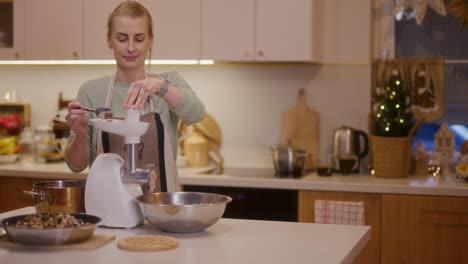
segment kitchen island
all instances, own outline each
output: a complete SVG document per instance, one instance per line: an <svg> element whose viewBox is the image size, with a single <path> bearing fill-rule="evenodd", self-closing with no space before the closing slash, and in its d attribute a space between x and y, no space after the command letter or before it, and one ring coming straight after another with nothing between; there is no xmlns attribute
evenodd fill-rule
<svg viewBox="0 0 468 264"><path fill-rule="evenodd" d="M316 222L314 209L316 200L341 201L356 201L364 203L365 211L365 225L372 226L372 234L369 241L353 263L468 263L468 254L464 248L468 240L468 183L454 177L440 176L410 176L406 178L392 179L377 178L368 174L356 174L349 176L343 176L336 173L330 177L321 177L312 172L298 179L280 178L275 177L273 168L226 168L222 174L213 174L209 172L212 168L185 169L179 169L179 183L184 187L192 186L204 188L209 187L242 188L259 193L258 190L286 190L295 193L295 203L283 206L294 208L293 213L296 221L305 223ZM18 163L5 165L0 165L0 206L6 211L35 204L30 197L21 192L26 189L31 189L34 182L57 179L86 179L87 171L78 174L70 172L65 163L36 165L27 168ZM241 195L233 198L233 202L226 208L226 214L232 212L236 204L242 204L242 199L246 197ZM277 207L267 203L262 203L267 198L260 196L263 208L255 208L256 212ZM239 206L241 213L245 211L243 206ZM250 206L251 202L244 200L245 204ZM282 203L286 202L279 197Z"/></svg>
<svg viewBox="0 0 468 264"><path fill-rule="evenodd" d="M121 229L97 228L96 234L111 234L116 236L117 240L128 236L147 235L166 235L176 237L179 241L179 247L171 250L158 252L132 252L118 249L116 240L109 243L92 251L83 251L31 249L8 249L0 248L0 263L65 263L69 264L82 263L111 263L115 264L124 263L179 263L201 264L220 263L226 264L251 263L263 263L267 264L282 263L320 263L324 264L341 263L351 263L358 253L370 238L370 228L366 226L330 225L303 223L290 223L284 222L226 219L222 218L213 226L201 232L193 233L165 233L146 223L142 226L131 229ZM0 219L19 214L34 213L33 206L0 214Z"/></svg>

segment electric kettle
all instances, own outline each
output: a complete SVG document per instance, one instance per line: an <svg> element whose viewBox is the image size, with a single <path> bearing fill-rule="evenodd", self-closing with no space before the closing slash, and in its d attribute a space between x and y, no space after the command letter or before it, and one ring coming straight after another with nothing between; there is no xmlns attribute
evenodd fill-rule
<svg viewBox="0 0 468 264"><path fill-rule="evenodd" d="M334 170L339 171L339 157L346 156L353 156L355 155L358 159L358 164L356 172L359 172L359 166L361 159L366 156L369 150L368 140L368 136L366 132L349 127L343 126L334 130L332 145L333 159L333 166ZM361 152L361 145L363 146L363 150Z"/></svg>

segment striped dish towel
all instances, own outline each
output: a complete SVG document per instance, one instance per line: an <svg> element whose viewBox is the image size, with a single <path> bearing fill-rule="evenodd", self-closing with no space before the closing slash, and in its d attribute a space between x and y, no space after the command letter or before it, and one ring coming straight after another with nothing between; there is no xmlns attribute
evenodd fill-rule
<svg viewBox="0 0 468 264"><path fill-rule="evenodd" d="M337 201L321 200L315 200L315 223L330 224L358 225L365 225L364 213L365 214L364 202Z"/></svg>

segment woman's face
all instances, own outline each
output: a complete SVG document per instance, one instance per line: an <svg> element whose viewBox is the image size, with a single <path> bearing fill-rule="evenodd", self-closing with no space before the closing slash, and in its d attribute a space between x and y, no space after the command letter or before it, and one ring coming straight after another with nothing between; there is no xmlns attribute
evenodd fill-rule
<svg viewBox="0 0 468 264"><path fill-rule="evenodd" d="M133 69L144 66L145 59L148 53L148 50L153 46L153 38L149 35L147 22L144 17L133 18L125 15L121 15L113 18L113 24L111 30L111 35L108 41L108 45L112 50L118 66L123 69Z"/></svg>

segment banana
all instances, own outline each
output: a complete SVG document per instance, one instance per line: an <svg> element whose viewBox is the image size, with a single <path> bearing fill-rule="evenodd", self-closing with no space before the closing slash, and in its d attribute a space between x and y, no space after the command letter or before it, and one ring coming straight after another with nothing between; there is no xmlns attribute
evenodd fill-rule
<svg viewBox="0 0 468 264"><path fill-rule="evenodd" d="M16 142L16 137L7 137L3 138L0 138L0 148L5 147L9 145L14 145Z"/></svg>
<svg viewBox="0 0 468 264"><path fill-rule="evenodd" d="M15 151L15 144L13 144L15 143L4 146L0 147L0 154L13 154Z"/></svg>

